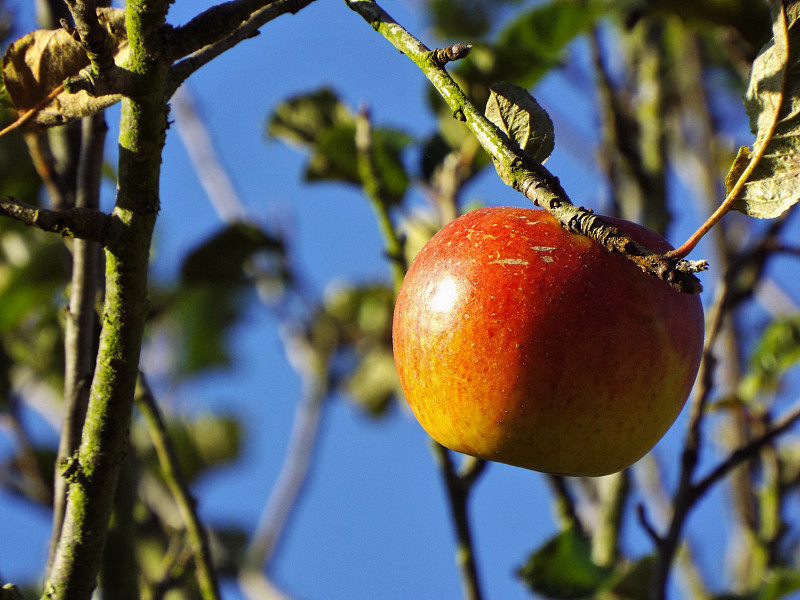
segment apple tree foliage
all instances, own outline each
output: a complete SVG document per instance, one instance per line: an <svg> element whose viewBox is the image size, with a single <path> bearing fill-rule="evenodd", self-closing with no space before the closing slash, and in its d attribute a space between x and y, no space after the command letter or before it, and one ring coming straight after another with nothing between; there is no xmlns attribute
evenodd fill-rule
<svg viewBox="0 0 800 600"><path fill-rule="evenodd" d="M514 178L431 87L426 103L437 125L424 137L372 122L368 110L347 105L332 86L288 97L265 114L265 133L305 152L304 182L341 182L371 203L385 244L386 280L338 284L319 298L305 290L291 241L280 228L230 218L186 255L176 281L149 280L143 303L151 231L158 207L158 170L166 120L165 102L193 71L286 12L315 9L311 0L234 0L203 12L182 27L167 27L169 1L128 2L123 12L103 2L40 2L41 29L21 37L4 5L3 125L25 114L26 125L0 137L0 417L16 451L2 458L0 486L54 512L53 552L43 579L5 586L0 597L89 598L98 580L103 598L219 598L218 579L262 579L274 545L261 534L198 521L188 488L211 469L223 469L239 456L244 429L233 415L178 415L162 410L136 359L144 338L170 349L174 382L186 382L232 365L229 336L253 302L265 303L280 322L288 356L304 387L297 425L312 446L322 403L345 398L370 415L389 419L400 396L391 353L391 319L395 289L415 251L443 224L473 206L469 185L494 163L504 182ZM529 95L546 76L560 72L593 101L598 126L575 152L592 150L604 179L604 212L647 225L673 239L673 225L683 214L739 211L761 220L732 215L708 225L714 251L706 284L709 342L690 408L676 481L663 481L664 462L650 456L635 468L601 480L546 477L553 493L557 534L525 556L508 556L522 586L541 598L667 598L668 581L678 580L681 597L767 600L790 596L800 590L799 444L789 431L800 413L788 403L796 397L800 336L797 293L776 268L794 268L800 249L788 234L798 193L800 82L800 3L790 0L426 0L417 4L439 49L430 65L447 66L464 98L485 112L511 149L540 164L560 145L547 110ZM440 447L436 452L456 527L463 589L471 600L494 596L481 582L466 506L486 464L468 459L460 465ZM710 488L724 488L734 514L725 588L711 588L691 549L703 539L683 525ZM102 109L123 99L119 164L104 163ZM34 408L63 426L59 447L33 442L24 415ZM650 536L650 552L633 554L620 537L622 528L638 528ZM115 212L100 212L97 189L109 179L119 187ZM343 2L391 37L370 1ZM290 455L301 478L312 455L297 448ZM296 490L275 488L288 507L296 501ZM701 472L699 458L710 454L719 460ZM284 536L285 514L268 533ZM556 173L569 192L570 173Z"/></svg>

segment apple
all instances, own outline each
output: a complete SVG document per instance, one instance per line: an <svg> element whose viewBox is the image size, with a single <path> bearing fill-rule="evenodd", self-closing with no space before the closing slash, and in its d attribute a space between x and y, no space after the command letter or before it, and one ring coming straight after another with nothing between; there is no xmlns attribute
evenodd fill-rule
<svg viewBox="0 0 800 600"><path fill-rule="evenodd" d="M633 262L587 238L567 231L547 212L537 209L498 207L475 210L454 220L434 235L414 259L398 294L393 321L393 346L395 362L405 396L416 418L432 438L447 448L477 457L544 472L578 476L599 476L623 470L646 454L674 423L691 391L699 366L704 336L703 310L699 296L676 292L664 282L644 274ZM633 223L605 217L607 221L641 244L661 254L672 248L660 235Z"/></svg>

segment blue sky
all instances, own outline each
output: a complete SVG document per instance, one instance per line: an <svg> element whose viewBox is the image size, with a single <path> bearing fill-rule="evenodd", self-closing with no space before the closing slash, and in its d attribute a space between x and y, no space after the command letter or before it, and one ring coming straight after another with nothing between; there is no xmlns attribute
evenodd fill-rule
<svg viewBox="0 0 800 600"><path fill-rule="evenodd" d="M332 184L300 185L304 155L264 137L264 121L273 105L290 95L331 85L352 108L368 102L376 123L392 125L421 137L435 127L423 103L427 83L419 71L340 1L320 0L298 14L268 24L258 38L248 40L192 77L187 84L211 133L220 158L250 214L266 221L279 214L290 222L299 265L318 294L334 279L389 280L371 210L357 189ZM339 397L325 410L323 430L311 479L273 568L274 581L295 598L397 599L430 598L453 600L462 597L453 555L453 536L442 485L429 452L426 436L407 411L399 410L379 422L368 419ZM231 411L243 418L248 432L245 455L235 467L211 474L195 487L201 515L213 523L233 523L252 530L280 467L300 386L285 358L274 320L265 309L254 306L232 340L237 361L231 370L165 391L164 401L173 409L186 412ZM471 508L481 569L488 598L510 600L529 597L512 574L530 551L555 532L545 481L538 473L492 464L476 487ZM169 133L163 161L162 208L157 229L153 271L157 278L174 277L186 252L221 225L190 164L175 127ZM597 130L592 98L557 74L546 79L534 93L556 122L556 151L547 166L560 177L576 203L602 209L602 189L590 159ZM6 580L20 580L40 571L46 557L49 517L0 493L0 572ZM528 204L487 170L467 191L467 196L487 204ZM690 521L689 529L703 529L703 542L714 551L700 558L712 565L722 539L718 531L707 531L703 525L728 511L717 495L703 502ZM401 23L423 39L429 39L418 1L387 0L382 5ZM674 474L684 433L683 417L656 449L669 474ZM214 2L178 0L171 10L170 22L179 23ZM677 223L674 242L678 242L698 218L690 213ZM642 532L630 527L624 537L643 553L647 549ZM12 4L30 23L32 3L18 1ZM703 275L707 288L712 288L713 274ZM235 590L226 589L226 598L239 598ZM103 201L107 207L114 199L108 192ZM116 110L108 115L113 132ZM695 255L708 256L705 245ZM54 435L41 426L41 436Z"/></svg>

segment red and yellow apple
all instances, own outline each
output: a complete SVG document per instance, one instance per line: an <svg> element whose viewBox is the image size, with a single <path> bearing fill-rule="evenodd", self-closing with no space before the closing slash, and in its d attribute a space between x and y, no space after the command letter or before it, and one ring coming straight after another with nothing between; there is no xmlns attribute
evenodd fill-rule
<svg viewBox="0 0 800 600"><path fill-rule="evenodd" d="M544 472L568 475L599 476L624 469L646 454L676 420L691 390L698 369L703 343L703 311L699 296L676 292L666 284L643 273L634 263L587 238L566 231L544 210L505 207L474 210L443 227L420 251L408 271L396 303L393 324L394 358L406 399L422 427L441 445L465 454ZM628 221L605 219L641 244L659 253L672 249L660 235Z"/></svg>

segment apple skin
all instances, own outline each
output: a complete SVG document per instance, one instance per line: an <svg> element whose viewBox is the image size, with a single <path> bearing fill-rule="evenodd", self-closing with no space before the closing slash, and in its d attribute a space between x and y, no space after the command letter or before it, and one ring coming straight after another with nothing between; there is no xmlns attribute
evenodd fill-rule
<svg viewBox="0 0 800 600"><path fill-rule="evenodd" d="M544 210L506 207L477 209L449 223L426 244L412 263L397 297L393 322L393 346L396 366L407 401L422 427L440 444L458 452L542 472L579 476L599 476L623 470L646 454L673 424L689 395L699 367L704 335L703 309L698 296L675 292L665 283L643 273L633 262L585 237L567 232ZM642 245L663 253L672 248L660 235L634 223L603 217Z"/></svg>

